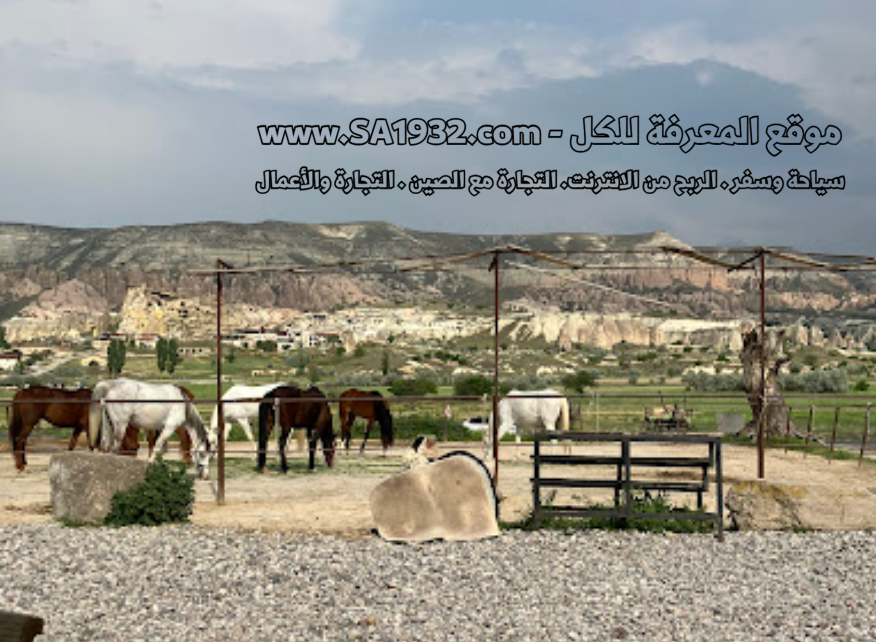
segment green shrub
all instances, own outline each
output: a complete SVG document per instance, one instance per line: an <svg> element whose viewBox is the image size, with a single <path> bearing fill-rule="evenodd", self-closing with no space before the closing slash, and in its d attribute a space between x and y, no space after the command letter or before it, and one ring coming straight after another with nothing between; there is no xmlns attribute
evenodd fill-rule
<svg viewBox="0 0 876 642"><path fill-rule="evenodd" d="M855 391L865 392L865 391L869 390L869 384L867 380L863 379L857 382L854 387Z"/></svg>
<svg viewBox="0 0 876 642"><path fill-rule="evenodd" d="M845 393L848 389L848 379L846 371L842 369L819 369L800 374L789 374L780 376L780 382L784 390L791 392L826 393Z"/></svg>
<svg viewBox="0 0 876 642"><path fill-rule="evenodd" d="M568 389L582 394L586 388L595 387L597 384L597 374L593 372L585 370L580 370L573 374L566 375L562 380L563 386Z"/></svg>
<svg viewBox="0 0 876 642"><path fill-rule="evenodd" d="M194 491L194 479L186 474L184 465L180 463L171 465L159 457L147 468L145 482L118 493L113 497L111 508L104 521L104 525L117 527L132 525L154 526L165 523L180 522L187 522L192 511L195 496Z"/></svg>
<svg viewBox="0 0 876 642"><path fill-rule="evenodd" d="M486 394L492 394L493 382L485 376L479 375L471 375L458 378L454 381L454 394L458 396L480 396Z"/></svg>
<svg viewBox="0 0 876 642"><path fill-rule="evenodd" d="M717 374L713 375L702 372L692 372L684 375L682 380L688 389L699 392L727 392L744 391L744 383L741 375L735 374Z"/></svg>
<svg viewBox="0 0 876 642"><path fill-rule="evenodd" d="M437 393L437 383L431 379L419 378L414 379L400 378L393 380L390 386L390 390L393 395L398 397L409 396L422 396Z"/></svg>

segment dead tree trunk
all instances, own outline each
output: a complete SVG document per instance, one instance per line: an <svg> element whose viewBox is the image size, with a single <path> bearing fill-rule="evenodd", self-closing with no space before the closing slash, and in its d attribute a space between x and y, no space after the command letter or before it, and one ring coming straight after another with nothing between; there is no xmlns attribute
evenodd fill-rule
<svg viewBox="0 0 876 642"><path fill-rule="evenodd" d="M779 373L782 365L788 361L783 352L782 343L783 333L766 331L766 344L763 350L761 345L760 328L756 327L743 336L743 345L741 353L744 386L753 415L753 421L746 426L745 431L751 434L757 434L760 419L764 422L764 433L766 437L780 437L788 432L788 408L784 401L779 380ZM790 426L792 434L796 433L795 427Z"/></svg>

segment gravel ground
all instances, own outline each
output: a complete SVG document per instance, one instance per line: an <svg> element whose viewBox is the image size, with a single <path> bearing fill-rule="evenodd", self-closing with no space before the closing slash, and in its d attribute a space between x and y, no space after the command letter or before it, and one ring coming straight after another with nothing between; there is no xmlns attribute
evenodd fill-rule
<svg viewBox="0 0 876 642"><path fill-rule="evenodd" d="M708 535L674 536L586 531L578 534L509 532L489 542L392 545L375 538L355 540L219 532L190 527L105 529L71 528L48 524L0 529L0 609L38 614L47 620L46 640L108 641L333 640L513 641L574 640L722 641L789 640L872 641L876 636L876 533L730 533L723 544Z"/></svg>

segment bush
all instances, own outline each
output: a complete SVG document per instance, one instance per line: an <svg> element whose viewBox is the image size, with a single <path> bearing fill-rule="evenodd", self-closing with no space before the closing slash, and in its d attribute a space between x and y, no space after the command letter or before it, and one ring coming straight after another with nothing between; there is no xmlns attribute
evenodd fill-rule
<svg viewBox="0 0 876 642"><path fill-rule="evenodd" d="M479 396L487 394L492 394L493 382L485 376L479 375L472 375L459 378L454 381L454 394L458 396Z"/></svg>
<svg viewBox="0 0 876 642"><path fill-rule="evenodd" d="M707 373L697 372L684 374L682 380L689 390L700 392L729 392L744 391L744 383L741 375L727 374L719 374L711 375Z"/></svg>
<svg viewBox="0 0 876 642"><path fill-rule="evenodd" d="M390 388L391 393L395 396L401 397L406 396L422 396L437 393L437 382L427 379L419 377L415 379L399 378L392 381Z"/></svg>
<svg viewBox="0 0 876 642"><path fill-rule="evenodd" d="M837 369L821 369L799 374L792 374L781 376L780 382L784 390L813 393L845 393L848 389L848 378L845 370Z"/></svg>
<svg viewBox="0 0 876 642"><path fill-rule="evenodd" d="M582 394L586 388L597 386L597 375L593 372L585 370L580 370L577 372L563 377L562 382L563 386L568 389Z"/></svg>
<svg viewBox="0 0 876 642"><path fill-rule="evenodd" d="M512 390L517 390L530 391L543 390L549 388L551 384L547 381L539 377L533 373L521 375L515 377L511 377L504 382L500 384L500 394L504 395L509 393Z"/></svg>
<svg viewBox="0 0 876 642"><path fill-rule="evenodd" d="M172 465L166 462L160 456L147 468L145 481L127 490L118 492L113 498L111 508L104 521L105 525L118 527L132 525L154 526L165 523L187 522L191 514L195 497L194 488L194 479L186 474L184 465L180 463Z"/></svg>
<svg viewBox="0 0 876 642"><path fill-rule="evenodd" d="M869 384L867 380L862 379L857 382L854 387L855 391L865 392L865 391L869 390Z"/></svg>

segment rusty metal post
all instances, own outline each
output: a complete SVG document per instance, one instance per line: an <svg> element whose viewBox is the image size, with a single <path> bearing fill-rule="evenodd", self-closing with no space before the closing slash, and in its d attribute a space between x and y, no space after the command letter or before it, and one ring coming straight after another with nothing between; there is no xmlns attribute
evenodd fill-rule
<svg viewBox="0 0 876 642"><path fill-rule="evenodd" d="M871 405L872 404L868 403L866 409L864 432L863 432L860 450L858 465L860 467L863 461L864 456L868 438L870 426L870 419Z"/></svg>
<svg viewBox="0 0 876 642"><path fill-rule="evenodd" d="M500 252L495 250L490 268L494 273L494 361L492 407L493 424L491 428L492 432L494 467L494 483L498 489L499 464L498 425L499 420L498 411L499 381L499 307L500 303L499 292L499 274Z"/></svg>
<svg viewBox="0 0 876 642"><path fill-rule="evenodd" d="M840 412L840 406L836 406L835 411L835 417L831 436L829 458L829 463L832 461L836 439L837 437L838 423Z"/></svg>
<svg viewBox="0 0 876 642"><path fill-rule="evenodd" d="M766 304L765 291L765 253L761 250L760 257L760 323L761 335L760 339L761 349L761 402L760 415L758 419L757 445L758 459L758 479L764 479L765 475L765 415L767 401L766 388L766 335L765 308Z"/></svg>
<svg viewBox="0 0 876 642"><path fill-rule="evenodd" d="M216 382L217 416L218 445L217 462L217 505L225 505L225 429L224 412L222 398L222 318L221 314L222 306L223 278L221 271L224 266L222 260L217 260L216 286L217 290L217 330L216 357L217 369Z"/></svg>

